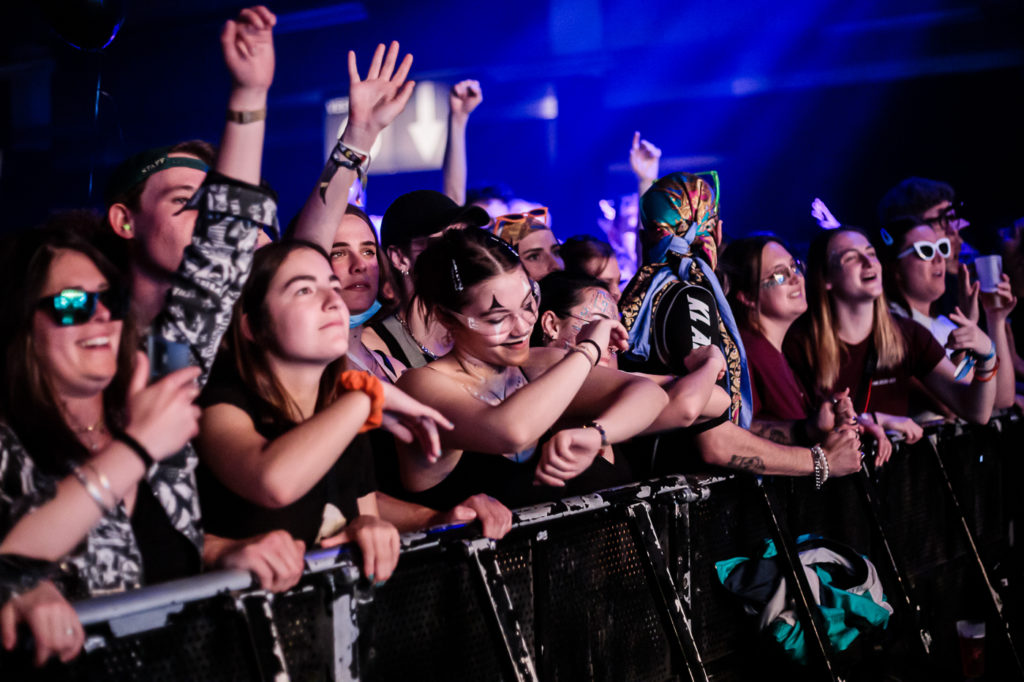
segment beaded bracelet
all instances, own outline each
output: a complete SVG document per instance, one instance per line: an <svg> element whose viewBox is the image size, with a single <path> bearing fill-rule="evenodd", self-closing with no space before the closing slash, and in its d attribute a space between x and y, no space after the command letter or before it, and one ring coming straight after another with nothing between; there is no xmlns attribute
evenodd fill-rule
<svg viewBox="0 0 1024 682"><path fill-rule="evenodd" d="M814 472L816 489L820 490L822 486L829 478L829 466L827 458L824 451L821 446L817 444L811 447L811 453L814 460Z"/></svg>
<svg viewBox="0 0 1024 682"><path fill-rule="evenodd" d="M601 439L601 447L607 447L609 444L605 430L597 421L589 421L581 426L581 428L586 429L591 428L596 430L599 432Z"/></svg>

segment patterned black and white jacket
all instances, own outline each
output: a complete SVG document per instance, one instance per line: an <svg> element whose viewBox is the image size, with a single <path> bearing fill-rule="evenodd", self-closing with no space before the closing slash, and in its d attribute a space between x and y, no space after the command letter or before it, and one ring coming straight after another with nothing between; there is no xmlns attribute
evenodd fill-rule
<svg viewBox="0 0 1024 682"><path fill-rule="evenodd" d="M210 172L188 207L198 209L195 231L162 312L152 324L150 332L190 346L193 362L201 366L200 386L206 382L219 345L229 325L233 306L250 271L259 229L277 229L276 202L269 191ZM141 554L123 503L102 517L80 544L60 561L57 575L51 576L69 598L78 598L139 587L143 582ZM12 429L0 421L0 538L22 518L53 498L59 478L40 472ZM145 474L150 487L175 529L187 538L202 554L203 535L194 472L198 459L190 443L177 454L155 465ZM0 604L15 590L24 589L32 583L31 576L11 576L12 571L0 570Z"/></svg>

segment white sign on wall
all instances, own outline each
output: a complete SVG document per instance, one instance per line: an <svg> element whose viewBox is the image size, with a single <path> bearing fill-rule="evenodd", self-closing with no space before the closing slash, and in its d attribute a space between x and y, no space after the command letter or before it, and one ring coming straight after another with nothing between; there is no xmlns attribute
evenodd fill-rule
<svg viewBox="0 0 1024 682"><path fill-rule="evenodd" d="M371 152L370 174L388 174L413 171L437 170L442 167L447 132L448 102L448 86L442 83L425 81L417 83L412 98L404 110L390 126L383 131ZM325 102L324 156L326 160L347 123L348 115L348 97L338 97Z"/></svg>

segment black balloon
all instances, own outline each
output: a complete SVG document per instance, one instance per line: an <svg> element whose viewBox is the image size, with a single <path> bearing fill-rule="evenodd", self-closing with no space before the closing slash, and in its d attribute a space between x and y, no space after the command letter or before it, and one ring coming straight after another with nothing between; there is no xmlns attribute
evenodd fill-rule
<svg viewBox="0 0 1024 682"><path fill-rule="evenodd" d="M65 42L78 49L92 51L100 51L110 44L114 39L123 22L125 14L125 0L42 0L41 5L45 16L50 25Z"/></svg>

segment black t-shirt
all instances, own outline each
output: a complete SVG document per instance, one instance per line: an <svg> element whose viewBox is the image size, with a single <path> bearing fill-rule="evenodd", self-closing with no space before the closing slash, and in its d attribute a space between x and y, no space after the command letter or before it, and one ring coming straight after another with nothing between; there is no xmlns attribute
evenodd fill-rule
<svg viewBox="0 0 1024 682"><path fill-rule="evenodd" d="M211 534L231 538L243 538L281 529L312 546L322 527L340 514L347 523L358 517L357 499L376 490L373 459L368 437L361 434L356 436L324 476L301 498L282 508L267 508L245 499L228 488L201 461L197 471L197 480L205 527ZM203 408L222 403L238 407L251 418L257 432L269 441L281 436L296 424L275 419L268 403L246 387L235 373L218 366L197 403Z"/></svg>

